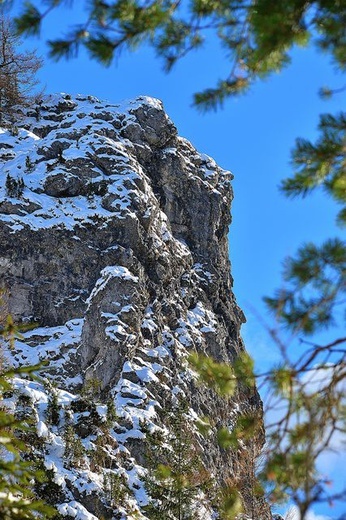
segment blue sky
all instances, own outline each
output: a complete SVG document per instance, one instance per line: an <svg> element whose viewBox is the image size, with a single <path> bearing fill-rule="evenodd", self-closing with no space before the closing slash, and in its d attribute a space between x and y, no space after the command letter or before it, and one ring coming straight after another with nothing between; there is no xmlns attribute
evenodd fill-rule
<svg viewBox="0 0 346 520"><path fill-rule="evenodd" d="M302 242L311 240L320 243L323 239L341 232L335 228L336 205L319 192L303 200L287 200L278 190L279 181L290 174L289 157L296 136L315 139L319 113L340 110L344 100L341 95L326 103L318 97L318 89L325 85L337 88L343 85L342 77L335 74L328 58L311 50L294 50L292 65L278 75L273 76L265 82L258 83L247 96L225 102L223 110L201 114L191 106L193 92L213 85L219 77L227 75L229 64L215 42L211 41L208 47L185 58L167 76L162 69L162 65L149 48L141 48L134 54L124 53L115 65L105 68L89 60L83 51L77 60L54 63L47 59L39 75L47 93L59 92L91 94L113 102L142 95L157 97L163 101L166 110L176 125L180 134L190 140L198 150L212 156L224 168L231 170L235 176L233 184L235 197L232 209L233 222L230 231L230 254L235 294L248 319L243 334L248 348L261 368L269 364L275 356L265 330L253 313L252 309L265 320L270 321L260 299L265 295L271 295L280 285L281 262L286 255L293 254ZM43 58L46 54L44 39L58 34L64 18L54 18L42 32L41 39L27 39L25 46L37 48ZM336 517L341 511L319 508L315 511Z"/></svg>

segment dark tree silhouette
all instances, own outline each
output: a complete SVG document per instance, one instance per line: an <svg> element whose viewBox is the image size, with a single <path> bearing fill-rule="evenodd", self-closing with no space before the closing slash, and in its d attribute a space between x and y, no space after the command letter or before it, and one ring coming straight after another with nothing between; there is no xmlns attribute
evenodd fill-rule
<svg viewBox="0 0 346 520"><path fill-rule="evenodd" d="M27 105L35 95L35 88L39 83L35 75L42 65L42 60L33 52L26 51L22 52L17 51L20 45L20 39L17 35L10 19L3 14L0 14L0 122L4 122L4 118L11 118L15 114L17 106Z"/></svg>

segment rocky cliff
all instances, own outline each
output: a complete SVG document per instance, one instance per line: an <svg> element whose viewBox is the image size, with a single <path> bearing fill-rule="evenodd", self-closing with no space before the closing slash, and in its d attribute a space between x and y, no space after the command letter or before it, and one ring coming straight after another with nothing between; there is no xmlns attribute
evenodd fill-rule
<svg viewBox="0 0 346 520"><path fill-rule="evenodd" d="M186 139L181 138L159 101L143 97L122 105L109 105L91 97L62 95L49 98L22 114L20 125L0 130L0 268L4 315L10 313L17 322L32 325L5 356L15 366L46 361L41 383L15 378L16 395L8 398L8 405L30 414L36 422L37 436L31 450L49 476L49 483L36 491L56 505L62 518L92 519L151 518L144 508L149 500L144 478L150 461L148 442L158 431L167 441L173 427L167 418L175 415L179 403L184 402L184 417L209 480L208 488L228 482L237 482L247 514L257 518L271 518L267 508L252 494L254 463L263 443L263 431L234 450L220 449L215 436L220 425L231 430L239 414L255 410L261 417L261 405L256 389L239 387L233 398L222 398L199 384L186 358L193 350L231 363L245 350L239 332L244 318L232 292L227 238L232 197L231 174L217 166L211 158L196 151ZM212 519L215 497L203 489L190 518ZM196 426L207 416L212 428L204 438Z"/></svg>

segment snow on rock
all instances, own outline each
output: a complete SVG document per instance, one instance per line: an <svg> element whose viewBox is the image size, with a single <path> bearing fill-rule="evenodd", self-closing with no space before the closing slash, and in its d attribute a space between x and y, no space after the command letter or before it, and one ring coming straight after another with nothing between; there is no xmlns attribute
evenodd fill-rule
<svg viewBox="0 0 346 520"><path fill-rule="evenodd" d="M271 518L262 500L251 498L250 477L237 475L237 458L252 476L254 451L259 452L264 439L260 436L248 447L245 441L241 453L221 451L216 440L216 427L232 425L238 413L253 407L260 413L260 401L256 390L239 391L234 399L224 400L199 384L188 364L188 355L194 350L231 363L244 349L239 330L244 317L233 296L227 240L232 195L231 174L218 166L209 156L199 153L189 141L177 135L177 129L164 111L161 101L145 97L114 105L90 96L57 95L45 97L40 103L19 113L16 123L0 129L0 267L4 306L25 329L5 356L14 367L41 363L38 381L15 376L13 395L6 398L6 406L22 417L30 416L33 426L31 449L34 457L46 471L49 485L38 486L38 493L57 507L61 516L78 520L147 518L142 507L150 500L143 481L149 470L151 434L163 433L168 440L174 433L174 424L168 420L183 402L190 410L184 416L193 440L201 449L201 461L220 485L231 476L240 479L245 508L255 509L257 517ZM207 438L201 437L196 426L207 414L213 427ZM208 496L203 495L203 520L216 517Z"/></svg>
<svg viewBox="0 0 346 520"><path fill-rule="evenodd" d="M38 437L44 438L48 438L49 436L49 431L46 424L43 421L39 420L36 427Z"/></svg>
<svg viewBox="0 0 346 520"><path fill-rule="evenodd" d="M69 516L77 520L98 520L98 517L88 512L87 509L77 502L72 500L71 502L62 504L58 506L59 513L63 516Z"/></svg>

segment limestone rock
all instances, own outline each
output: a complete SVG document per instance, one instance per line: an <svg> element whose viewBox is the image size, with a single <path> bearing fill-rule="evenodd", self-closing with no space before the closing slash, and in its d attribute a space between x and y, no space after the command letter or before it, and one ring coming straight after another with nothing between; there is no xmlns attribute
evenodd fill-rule
<svg viewBox="0 0 346 520"><path fill-rule="evenodd" d="M254 456L258 455L264 442L263 431L238 451L222 450L216 442L216 428L223 425L231 428L240 412L256 410L261 421L261 403L256 390L239 388L233 399L223 399L199 385L186 357L194 350L231 363L245 350L239 332L244 317L233 296L227 240L232 196L231 175L181 137L159 101L143 97L122 105L109 105L91 97L52 96L25 114L22 127L15 137L7 129L0 130L0 151L6 159L1 165L0 242L0 273L6 308L18 322L29 322L36 327L22 335L10 356L14 364L49 361L45 376L57 385L60 405L82 439L87 455L79 461L68 459L63 418L53 428L41 455L47 468L52 468L59 491L55 502L62 516L84 514L83 518L130 518L130 509L146 519L142 507L147 499L140 476L145 473L145 430L165 427L165 415L180 394L188 404L191 427L202 449L202 458L213 479L220 484L230 478L239 482L246 510L255 512L255 518L271 519L268 507L251 493ZM125 479L128 488L120 504L111 500L101 476ZM6 191L5 179L8 174L24 181L24 192L14 199ZM213 434L204 439L196 433L196 420L207 415L214 426ZM47 408L47 392L38 382L35 388L37 415ZM117 416L107 431L105 415L110 398L115 406ZM31 395L31 389L23 382L18 385ZM66 449L57 456L58 443ZM99 449L98 459L92 456Z"/></svg>

